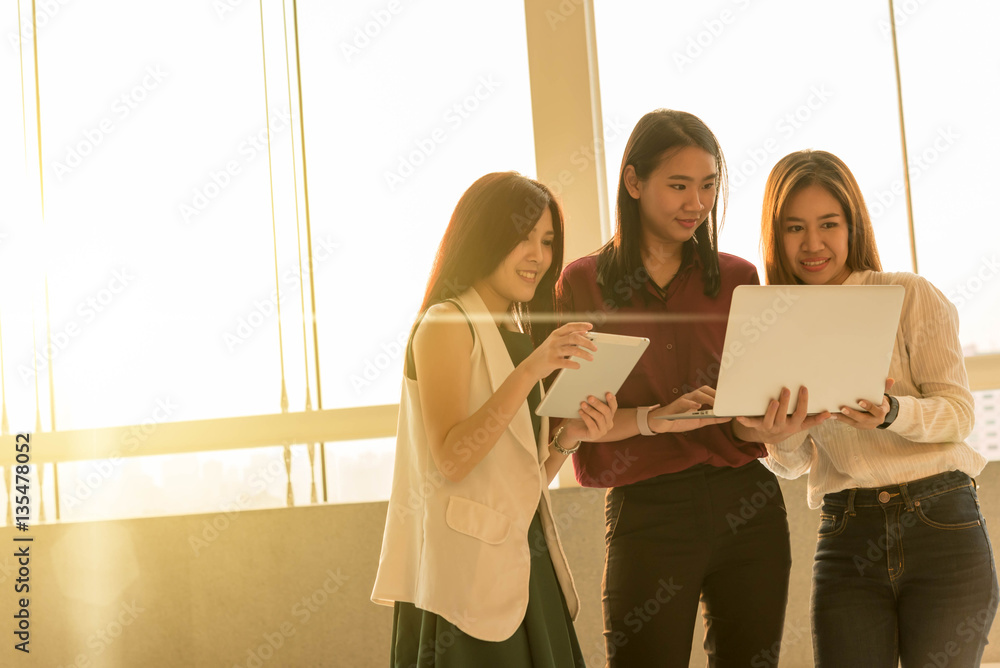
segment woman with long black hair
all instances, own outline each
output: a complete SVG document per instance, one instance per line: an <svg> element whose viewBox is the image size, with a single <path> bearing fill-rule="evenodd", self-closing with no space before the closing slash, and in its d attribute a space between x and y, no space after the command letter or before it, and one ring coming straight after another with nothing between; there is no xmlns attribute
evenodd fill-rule
<svg viewBox="0 0 1000 668"><path fill-rule="evenodd" d="M547 486L567 456L611 427L616 407L613 394L581 403L579 418L565 422L550 438L547 419L534 414L542 395L541 381L557 369L580 367L571 357L589 360L596 345L585 336L591 325L573 322L552 331L555 280L561 270L563 247L562 213L550 191L540 183L511 172L489 174L476 181L460 198L442 241L408 348L398 427L395 470L378 573L371 599L394 607L392 666L582 668L584 664L572 623L580 606L552 514Z"/></svg>
<svg viewBox="0 0 1000 668"><path fill-rule="evenodd" d="M599 331L650 338L650 346L617 395L620 406L612 428L595 443L573 455L576 474L582 486L606 487L606 558L603 588L606 649L610 667L688 666L698 606L703 605L706 649L710 666L739 668L777 664L786 602L790 562L789 533L782 496L774 475L758 461L767 454L763 444L737 438L728 419L657 420L659 416L713 405L732 293L738 285L760 283L752 263L717 250L725 188L725 162L717 139L700 119L684 111L658 110L641 117L628 140L621 165L617 201L617 226L613 239L595 253L568 265L556 289L564 320L588 320Z"/></svg>

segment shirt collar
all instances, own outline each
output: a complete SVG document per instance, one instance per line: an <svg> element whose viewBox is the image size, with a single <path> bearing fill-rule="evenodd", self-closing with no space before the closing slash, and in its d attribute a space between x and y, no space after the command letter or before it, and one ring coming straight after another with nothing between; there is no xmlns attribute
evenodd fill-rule
<svg viewBox="0 0 1000 668"><path fill-rule="evenodd" d="M860 271L853 271L844 281L841 285L865 285L865 280L871 272L871 270L862 270Z"/></svg>
<svg viewBox="0 0 1000 668"><path fill-rule="evenodd" d="M682 248L682 259L681 264L677 272L666 287L668 289L661 289L651 278L647 279L645 294L647 299L652 296L662 301L666 301L669 289L676 281L685 280L688 274L695 270L701 271L702 262L700 257L693 244L685 244Z"/></svg>

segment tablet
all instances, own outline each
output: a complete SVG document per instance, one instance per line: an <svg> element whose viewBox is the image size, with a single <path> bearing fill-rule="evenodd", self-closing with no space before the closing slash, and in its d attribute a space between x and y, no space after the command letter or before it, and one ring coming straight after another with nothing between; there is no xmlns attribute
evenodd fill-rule
<svg viewBox="0 0 1000 668"><path fill-rule="evenodd" d="M592 352L594 360L572 358L580 364L580 369L561 369L559 373L536 409L536 414L541 416L565 418L578 418L579 405L590 396L595 396L603 400L608 392L616 394L650 343L648 338L593 332L588 332L587 337L594 341L598 349Z"/></svg>

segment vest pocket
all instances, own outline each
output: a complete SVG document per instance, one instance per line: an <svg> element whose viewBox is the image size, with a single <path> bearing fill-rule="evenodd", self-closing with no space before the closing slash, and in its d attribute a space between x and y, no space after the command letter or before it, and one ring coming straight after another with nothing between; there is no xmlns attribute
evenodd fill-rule
<svg viewBox="0 0 1000 668"><path fill-rule="evenodd" d="M452 529L480 540L488 544L496 545L505 541L510 531L510 519L505 515L481 503L458 496L450 496L446 512L446 522Z"/></svg>

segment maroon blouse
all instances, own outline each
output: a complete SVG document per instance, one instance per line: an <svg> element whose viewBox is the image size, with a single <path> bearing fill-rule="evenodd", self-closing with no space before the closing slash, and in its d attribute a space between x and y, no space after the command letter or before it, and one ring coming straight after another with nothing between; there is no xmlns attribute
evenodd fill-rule
<svg viewBox="0 0 1000 668"><path fill-rule="evenodd" d="M619 308L603 298L596 276L597 255L582 258L565 267L556 288L560 322L583 321L592 323L595 331L649 338L651 343L616 396L620 408L670 404L683 394L704 385L716 387L733 289L740 284L760 284L755 266L745 260L725 253L719 253L721 284L719 295L713 299L705 295L698 254L690 253L664 293L650 280L635 289L626 306ZM617 442L584 444L572 458L578 482L585 487L615 487L682 470L701 463L719 467L739 467L767 454L763 444L743 441L734 436L730 422L675 434L639 435ZM630 288L624 283L614 288L626 295Z"/></svg>

